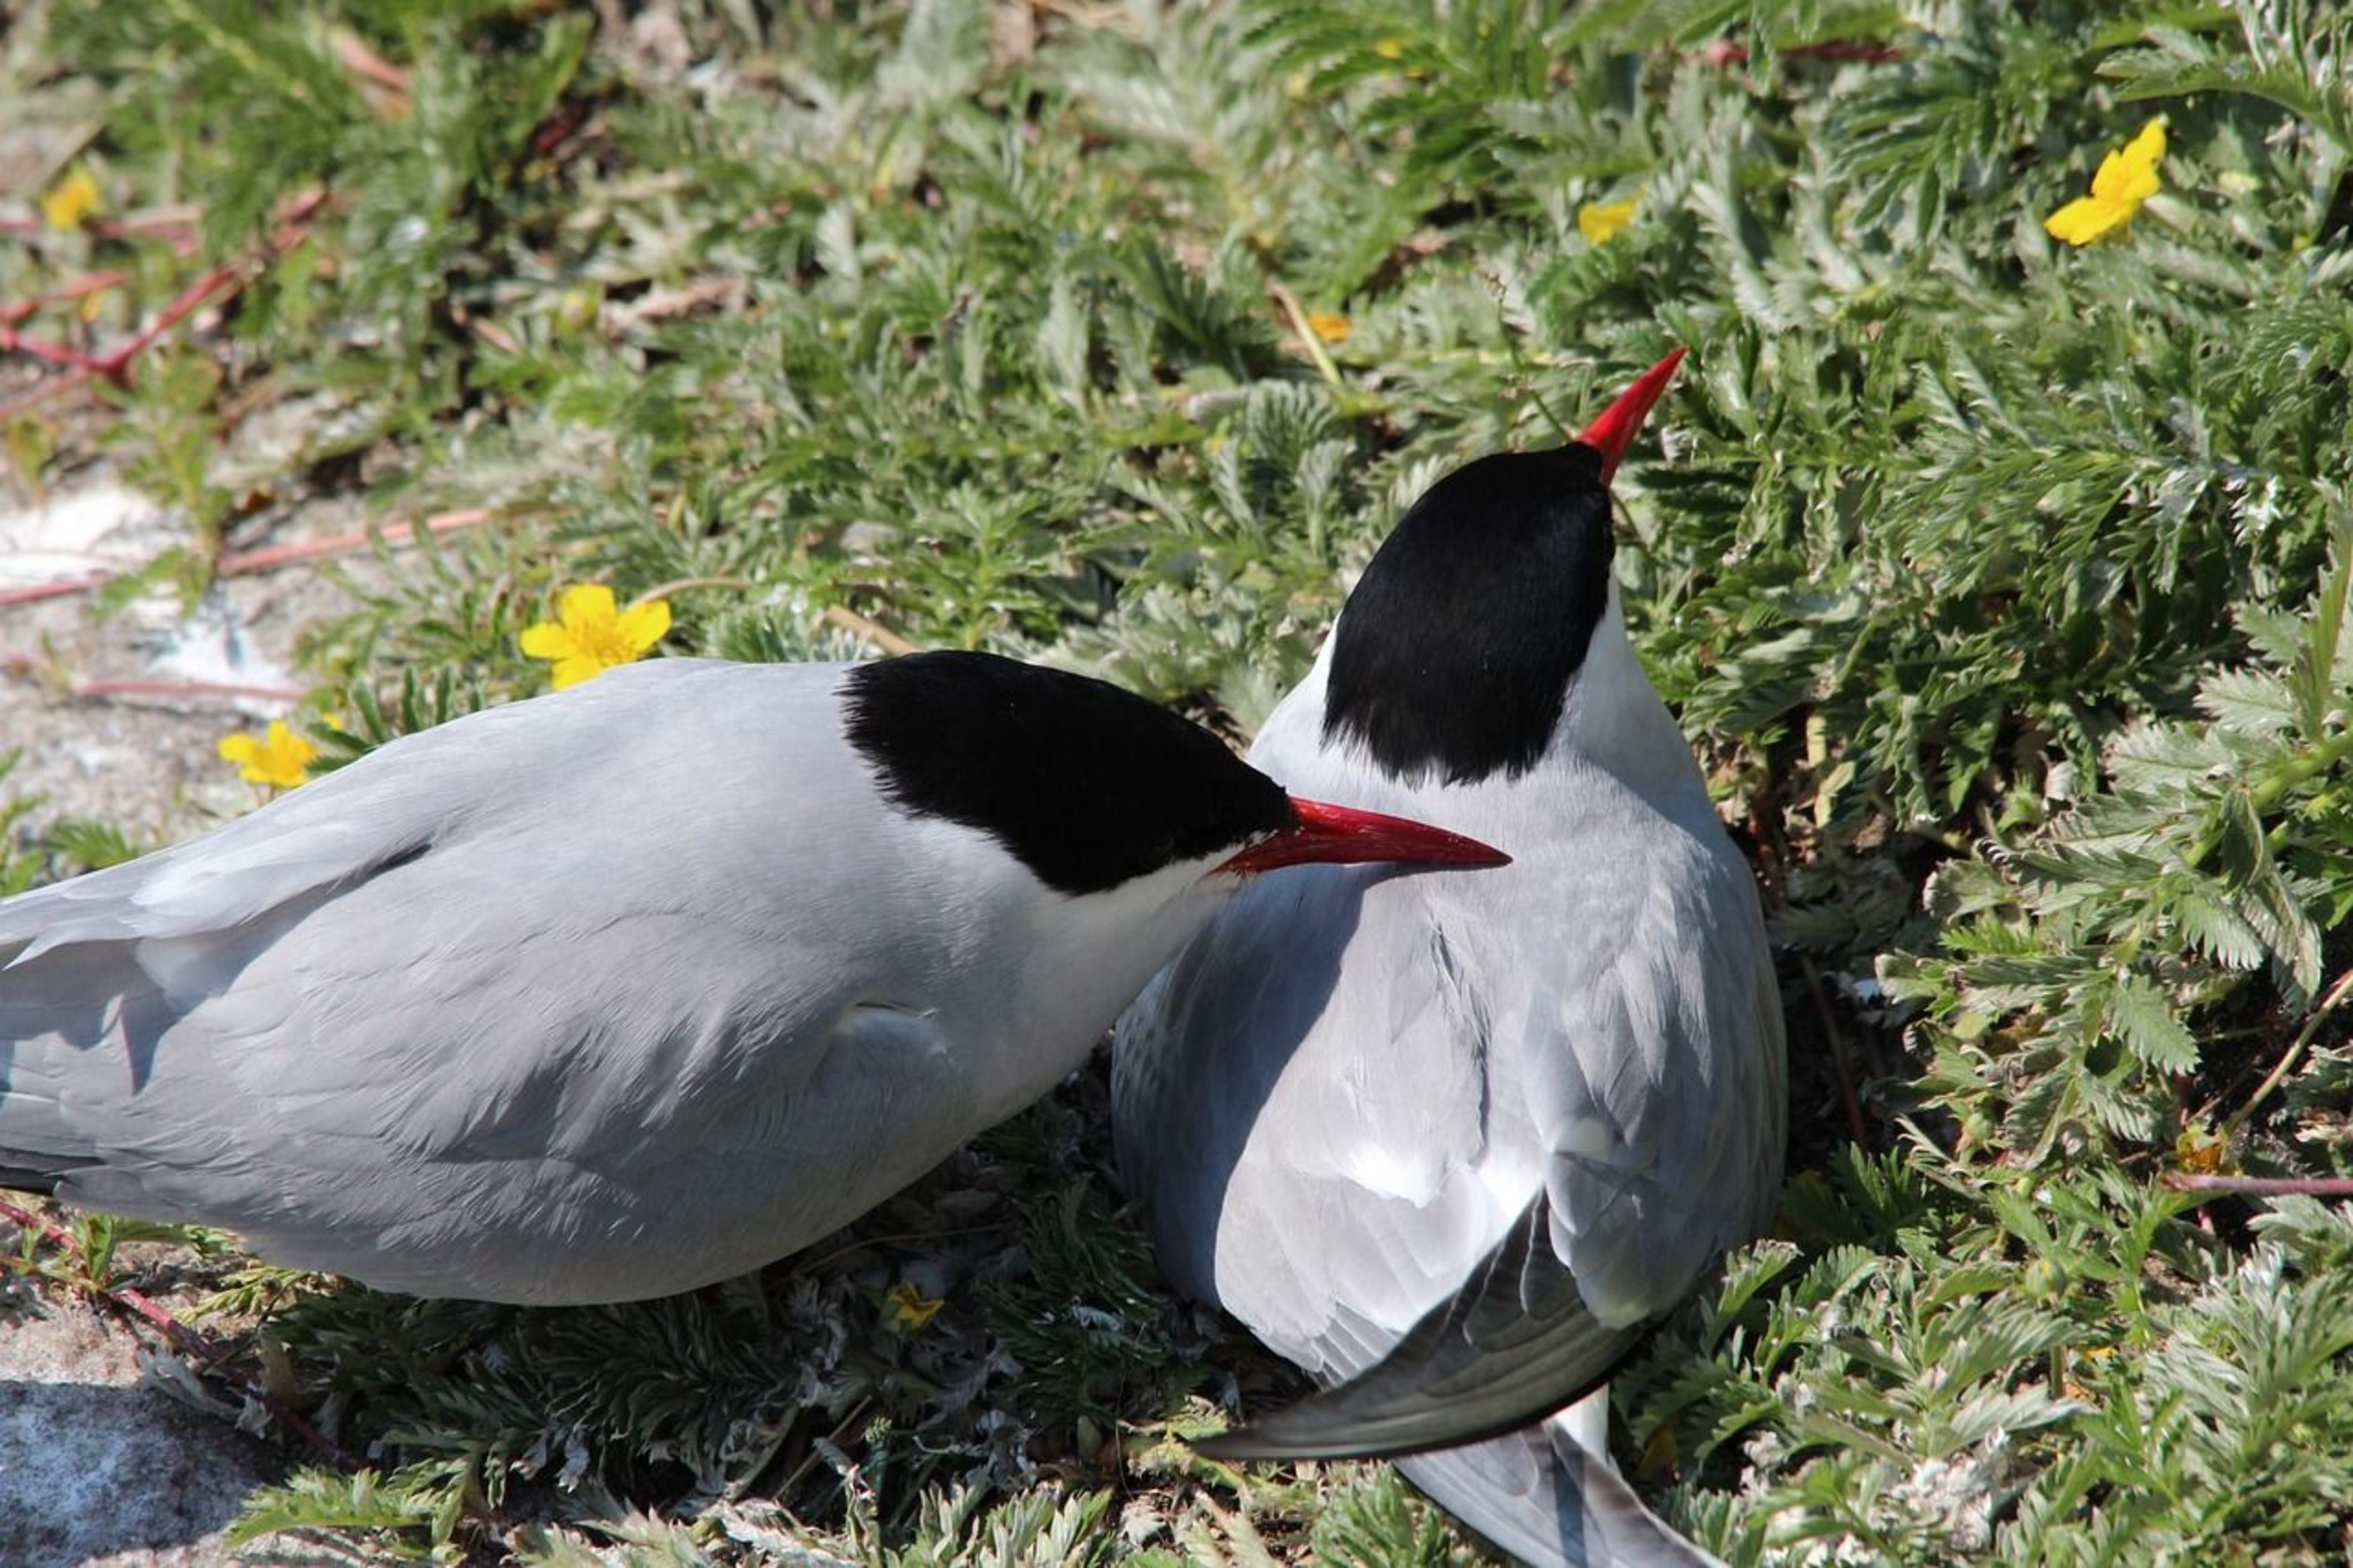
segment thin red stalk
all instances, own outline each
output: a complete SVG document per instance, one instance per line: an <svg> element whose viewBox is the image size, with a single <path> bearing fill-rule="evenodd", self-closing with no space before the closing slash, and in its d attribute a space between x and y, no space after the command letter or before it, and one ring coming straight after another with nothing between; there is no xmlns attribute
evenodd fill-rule
<svg viewBox="0 0 2353 1568"><path fill-rule="evenodd" d="M83 228L100 238L120 238L132 236L161 234L175 230L193 230L201 223L203 209L190 204L123 215L121 218L100 218L85 222ZM0 234L36 235L51 232L51 226L43 216L0 218Z"/></svg>
<svg viewBox="0 0 2353 1568"><path fill-rule="evenodd" d="M2306 1195L2323 1197L2353 1197L2353 1177L2269 1178L2201 1174L2174 1172L2161 1177L2162 1184L2176 1190L2259 1196Z"/></svg>
<svg viewBox="0 0 2353 1568"><path fill-rule="evenodd" d="M149 327L124 344L88 367L94 373L119 382L124 380L129 363L210 297L230 282L238 280L245 264L240 262L216 268L185 290Z"/></svg>
<svg viewBox="0 0 2353 1568"><path fill-rule="evenodd" d="M104 1288L89 1285L90 1292L118 1310L139 1317L159 1331L175 1348L200 1358L209 1369L257 1401L326 1460L346 1469L357 1468L357 1461L321 1433L314 1426L237 1367L207 1338L180 1321L170 1310L134 1289L125 1286ZM79 1259L82 1255L79 1241L62 1227L17 1205L0 1199L0 1215Z"/></svg>
<svg viewBox="0 0 2353 1568"><path fill-rule="evenodd" d="M1785 58L1809 58L1826 60L1883 63L1898 61L1905 58L1900 48L1892 46L1851 40L1835 40L1792 47L1777 51ZM1718 66L1747 64L1751 54L1746 46L1726 40L1721 40L1704 47L1700 52L1708 64Z"/></svg>
<svg viewBox="0 0 2353 1568"><path fill-rule="evenodd" d="M132 361L206 300L232 282L241 282L244 271L259 258L250 257L213 268L183 291L148 327L109 353L95 357L40 340L25 338L12 328L0 329L0 352L21 352L88 375L96 374L121 383ZM268 248L279 254L290 249L308 235L307 221L327 200L327 193L322 187L299 195L283 205L279 216L280 226L270 238ZM10 319L22 320L16 306L0 308ZM13 412L13 404L0 414Z"/></svg>
<svg viewBox="0 0 2353 1568"><path fill-rule="evenodd" d="M372 536L364 531L327 538L224 554L217 564L220 574L232 576L263 573L312 559L347 553L370 547ZM434 516L423 523L424 531L436 537L495 521L495 514L488 508L467 508ZM395 524L381 531L385 542L396 545L412 542L417 525Z"/></svg>
<svg viewBox="0 0 2353 1568"><path fill-rule="evenodd" d="M1869 1131L1860 1102L1852 1060L1844 1035L1839 1026L1818 971L1810 958L1801 955L1800 960L1813 1004L1829 1045L1843 1107L1856 1144L1869 1147Z"/></svg>
<svg viewBox="0 0 2353 1568"><path fill-rule="evenodd" d="M48 292L0 308L0 321L12 325L22 322L46 305L78 300L89 295L129 282L130 275L119 269L86 275Z"/></svg>
<svg viewBox="0 0 2353 1568"><path fill-rule="evenodd" d="M20 353L45 362L86 372L95 371L97 363L78 350L44 340L26 336L12 326L0 326L0 353Z"/></svg>
<svg viewBox="0 0 2353 1568"><path fill-rule="evenodd" d="M285 703L298 703L307 693L302 688L202 681L125 679L97 679L74 683L68 693L76 700L100 700L131 697L185 698L217 698Z"/></svg>
<svg viewBox="0 0 2353 1568"><path fill-rule="evenodd" d="M114 574L98 574L89 577L31 584L0 590L0 609L95 590L111 579Z"/></svg>
<svg viewBox="0 0 2353 1568"><path fill-rule="evenodd" d="M226 576L255 574L314 559L353 552L370 547L373 538L365 531L356 531L311 541L223 554L216 563L217 574ZM85 577L0 589L0 609L94 591L113 579L115 573L97 573ZM488 509L470 508L438 515L421 524L425 531L436 537L497 520L497 515ZM417 524L398 523L381 531L385 542L396 546L411 542Z"/></svg>
<svg viewBox="0 0 2353 1568"><path fill-rule="evenodd" d="M102 375L120 384L131 361L225 285L237 279L244 263L217 267L177 297L153 324L109 353L100 357L23 334L13 327L0 327L0 352L16 352L88 374Z"/></svg>

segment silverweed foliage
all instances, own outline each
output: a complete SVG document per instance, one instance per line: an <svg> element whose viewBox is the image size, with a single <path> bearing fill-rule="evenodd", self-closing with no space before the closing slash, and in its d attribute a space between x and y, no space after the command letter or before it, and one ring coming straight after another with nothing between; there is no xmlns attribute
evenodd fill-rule
<svg viewBox="0 0 2353 1568"><path fill-rule="evenodd" d="M132 225L85 226L0 253L0 298L44 300L85 268L120 270L88 327L125 336L208 264L243 258L243 287L111 393L105 455L185 511L189 545L157 569L201 594L213 555L320 498L361 498L389 520L480 509L490 523L377 552L310 646L323 765L545 680L515 641L575 581L671 604L670 651L768 658L857 656L884 640L999 649L1105 674L1241 734L1303 670L1351 576L1404 504L1447 467L1498 447L1555 441L1672 343L1694 354L1619 488L1621 574L1639 643L1758 866L1783 951L1797 1086L1792 1172L1776 1236L1742 1251L1618 1383L1621 1464L1668 1515L1731 1562L2305 1562L2340 1557L2353 1517L2353 1226L2327 1184L2353 1175L2353 22L2320 0L2146 5L1937 0L1224 0L1188 5L908 0L768 7L715 0L585 11L505 0L318 0L303 5L18 5L0 90L29 120L94 126L78 153L115 211L200 207L194 255ZM1348 1467L1238 1477L1171 1440L1297 1384L1159 1283L1108 1178L1098 1074L795 1265L680 1300L554 1314L405 1300L216 1258L216 1329L359 1463L308 1466L248 1506L245 1533L332 1536L358 1553L553 1563L1451 1563L1476 1553L1385 1471ZM2105 241L2063 247L2042 226L2155 114L2168 127L2161 191ZM133 847L6 806L5 888ZM19 478L54 487L95 458L88 428L40 405L8 416ZM1632 222L1598 242L1579 216L1630 202ZM258 475L240 431L268 415L274 440Z"/></svg>

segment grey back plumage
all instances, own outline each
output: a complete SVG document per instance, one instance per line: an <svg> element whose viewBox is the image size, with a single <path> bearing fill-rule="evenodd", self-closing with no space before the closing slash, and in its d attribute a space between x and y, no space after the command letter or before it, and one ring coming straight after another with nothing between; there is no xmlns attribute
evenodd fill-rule
<svg viewBox="0 0 2353 1568"><path fill-rule="evenodd" d="M1398 783L1317 732L1324 658L1270 721L1250 760L1292 789L1333 791L1479 836L1513 852L1514 866L1476 879L1316 868L1267 879L1220 913L1122 1018L1113 1066L1121 1157L1166 1266L1181 1287L1225 1305L1271 1346L1331 1384L1375 1367L1542 1201L1555 1254L1599 1325L1634 1329L1674 1307L1720 1252L1761 1232L1778 1193L1786 1115L1782 1026L1769 952L1750 872L1715 820L1686 743L1635 666L1613 598L1551 753L1525 777L1459 784ZM1556 1470L1507 1496L1498 1480L1549 1449L1540 1436L1482 1462L1426 1456L1409 1469L1491 1536L1542 1537L1569 1476ZM1565 1541L1534 1561L1580 1562Z"/></svg>
<svg viewBox="0 0 2353 1568"><path fill-rule="evenodd" d="M1174 914L1203 868L1184 866L1086 900L1060 900L971 827L887 809L839 731L839 668L660 661L618 669L572 691L476 715L404 740L185 846L0 904L0 1166L51 1175L66 1198L132 1215L197 1219L243 1232L265 1256L402 1290L530 1301L610 1300L676 1291L761 1265L849 1220L1055 1082L1204 910ZM1068 984L1020 985L1025 962L1077 973ZM1057 918L1059 902L1134 902Z"/></svg>

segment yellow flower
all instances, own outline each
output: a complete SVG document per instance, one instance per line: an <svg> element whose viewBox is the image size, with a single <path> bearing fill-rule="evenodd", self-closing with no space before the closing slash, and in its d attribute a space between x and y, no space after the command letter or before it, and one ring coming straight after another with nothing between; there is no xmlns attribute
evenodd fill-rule
<svg viewBox="0 0 2353 1568"><path fill-rule="evenodd" d="M557 622L535 624L522 634L519 647L526 657L553 661L552 686L558 690L568 688L610 668L634 661L653 647L670 629L672 616L665 601L653 600L619 612L610 587L591 584L567 587L558 599Z"/></svg>
<svg viewBox="0 0 2353 1568"><path fill-rule="evenodd" d="M1577 214L1577 223L1580 233L1589 244L1597 247L1607 243L1631 225L1637 213L1640 200L1630 199L1623 202L1604 204L1589 203L1581 206Z"/></svg>
<svg viewBox="0 0 2353 1568"><path fill-rule="evenodd" d="M242 733L227 736L217 744L220 757L240 767L241 777L248 782L290 790L305 782L307 765L319 753L316 744L291 731L284 721L272 721L262 738Z"/></svg>
<svg viewBox="0 0 2353 1568"><path fill-rule="evenodd" d="M2094 178L2091 195L2068 203L2046 220L2046 230L2052 237L2081 247L2126 226L2137 209L2161 189L2156 169L2166 152L2166 118L2161 115L2148 121L2128 145L2107 153Z"/></svg>
<svg viewBox="0 0 2353 1568"><path fill-rule="evenodd" d="M1398 60L1404 56L1406 47L1403 38L1388 37L1380 39L1374 44L1373 52L1381 58L1391 61Z"/></svg>
<svg viewBox="0 0 2353 1568"><path fill-rule="evenodd" d="M2179 1168L2184 1172L2199 1174L2211 1174L2221 1170L2230 1149L2230 1142L2200 1122L2182 1129L2177 1140L2176 1156Z"/></svg>
<svg viewBox="0 0 2353 1568"><path fill-rule="evenodd" d="M1307 322L1317 337L1326 343L1336 344L1345 342L1352 332L1352 322L1349 317L1341 313L1321 310L1308 310L1306 314Z"/></svg>
<svg viewBox="0 0 2353 1568"><path fill-rule="evenodd" d="M885 1294L885 1321L892 1327L905 1332L918 1331L926 1326L945 1305L944 1300L926 1298L913 1281L902 1281Z"/></svg>
<svg viewBox="0 0 2353 1568"><path fill-rule="evenodd" d="M78 164L39 200L44 220L50 229L60 232L70 232L80 227L86 217L98 207L100 195L97 181L85 166Z"/></svg>

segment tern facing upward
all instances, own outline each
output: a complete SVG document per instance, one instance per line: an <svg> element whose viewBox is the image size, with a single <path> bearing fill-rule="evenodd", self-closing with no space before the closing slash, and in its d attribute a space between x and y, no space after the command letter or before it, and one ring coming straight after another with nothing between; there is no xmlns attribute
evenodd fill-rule
<svg viewBox="0 0 2353 1568"><path fill-rule="evenodd" d="M1108 684L978 654L934 653L853 667L657 660L410 736L187 844L0 903L0 1180L116 1213L229 1227L270 1258L412 1293L544 1304L613 1301L677 1292L763 1266L854 1218L1075 1068L1144 981L1258 871L1308 861L1496 866L1504 857L1451 833L1291 797L1197 726Z"/></svg>
<svg viewBox="0 0 2353 1568"><path fill-rule="evenodd" d="M1646 374L1574 444L1482 458L1442 479L1411 508L1366 567L1307 678L1273 711L1248 758L1289 787L1334 794L1509 845L1514 865L1476 879L1387 879L1375 869L1307 868L1264 880L1230 903L1149 986L1118 1027L1113 1089L1121 1161L1175 1282L1227 1308L1327 1391L1201 1448L1229 1458L1419 1456L1402 1468L1440 1503L1515 1555L1541 1563L1679 1560L1694 1551L1644 1511L1604 1461L1605 1379L1721 1252L1762 1232L1778 1194L1786 1123L1784 1044L1777 986L1752 875L1716 817L1688 744L1633 657L1613 579L1609 479L1681 353ZM1574 1422L1544 1417L1593 1394Z"/></svg>

